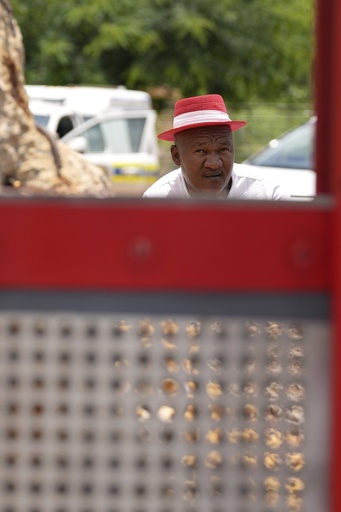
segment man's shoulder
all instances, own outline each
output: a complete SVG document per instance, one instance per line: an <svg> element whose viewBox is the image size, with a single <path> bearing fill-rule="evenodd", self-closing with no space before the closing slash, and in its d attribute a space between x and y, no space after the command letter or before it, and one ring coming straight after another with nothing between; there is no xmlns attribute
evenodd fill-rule
<svg viewBox="0 0 341 512"><path fill-rule="evenodd" d="M174 195L174 193L180 193L182 188L182 176L181 167L166 174L160 178L144 192L143 197L169 197L170 195Z"/></svg>

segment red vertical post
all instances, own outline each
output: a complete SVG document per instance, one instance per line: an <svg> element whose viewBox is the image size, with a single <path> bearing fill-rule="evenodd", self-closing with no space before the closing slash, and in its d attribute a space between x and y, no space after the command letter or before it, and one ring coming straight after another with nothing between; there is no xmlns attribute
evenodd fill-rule
<svg viewBox="0 0 341 512"><path fill-rule="evenodd" d="M330 25L332 17L333 0L316 0L315 15L316 22L315 29L315 54L313 74L313 85L315 109L318 117L316 129L316 153L317 193L328 193L331 187L330 172L330 154L328 149L330 140L330 110L328 107L328 99L330 96L330 88L332 68L331 67L331 48Z"/></svg>
<svg viewBox="0 0 341 512"><path fill-rule="evenodd" d="M341 360L341 30L341 0L317 0L316 13L317 24L316 31L316 61L315 65L316 91L316 110L318 118L316 144L317 148L316 161L318 192L331 193L333 201L333 221L332 238L330 247L332 270L332 279L331 290L333 309L332 323L333 341L332 367L333 377L333 389L331 398L332 410L332 424L330 446L332 460L330 473L331 481L331 512L339 512L341 508L341 488L340 484L341 474L341 372L340 368Z"/></svg>
<svg viewBox="0 0 341 512"><path fill-rule="evenodd" d="M333 457L332 474L333 493L332 512L341 511L341 489L340 485L341 471L341 441L340 437L341 427L341 373L340 369L341 359L341 122L341 33L340 29L341 23L341 4L339 0L334 0L333 7L333 16L330 23L332 41L331 48L331 62L332 74L330 78L330 96L328 107L330 114L330 142L329 140L331 187L335 204L332 247L333 269L333 315L334 347L333 359L334 365L334 380L333 413L334 418L332 444L331 448Z"/></svg>
<svg viewBox="0 0 341 512"><path fill-rule="evenodd" d="M334 349L334 391L333 402L334 420L333 443L332 447L333 459L332 476L334 485L333 492L333 511L341 511L341 490L340 486L341 470L341 442L340 438L341 426L341 374L339 366L341 362L341 125L340 121L341 117L341 33L340 29L341 23L341 5L339 0L334 0L333 11L333 19L331 20L332 34L331 62L333 73L331 79L331 90L329 108L331 129L330 142L331 182L335 205L333 241L332 249L334 262L333 271L334 276L333 283L333 293L334 315L333 321L335 342Z"/></svg>

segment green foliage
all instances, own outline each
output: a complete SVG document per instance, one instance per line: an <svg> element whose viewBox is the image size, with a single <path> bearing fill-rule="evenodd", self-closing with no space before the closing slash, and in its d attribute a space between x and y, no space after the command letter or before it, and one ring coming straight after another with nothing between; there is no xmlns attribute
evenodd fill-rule
<svg viewBox="0 0 341 512"><path fill-rule="evenodd" d="M311 66L313 55L313 0L218 0L214 3L201 0L98 0L69 0L65 2L58 0L12 0L12 7L23 34L27 58L26 71L27 81L33 83L84 83L125 84L130 87L148 89L165 85L177 89L182 96L216 92L233 102L260 99L274 101L309 102L311 95Z"/></svg>

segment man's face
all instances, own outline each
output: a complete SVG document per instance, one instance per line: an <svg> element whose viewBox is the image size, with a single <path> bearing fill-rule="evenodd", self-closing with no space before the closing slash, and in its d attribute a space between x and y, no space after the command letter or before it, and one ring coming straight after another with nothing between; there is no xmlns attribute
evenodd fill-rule
<svg viewBox="0 0 341 512"><path fill-rule="evenodd" d="M171 148L172 159L177 166L181 166L182 170L189 192L191 196L205 195L219 197L227 197L234 160L234 148L231 128L227 125L218 125L189 129L175 135L174 144Z"/></svg>

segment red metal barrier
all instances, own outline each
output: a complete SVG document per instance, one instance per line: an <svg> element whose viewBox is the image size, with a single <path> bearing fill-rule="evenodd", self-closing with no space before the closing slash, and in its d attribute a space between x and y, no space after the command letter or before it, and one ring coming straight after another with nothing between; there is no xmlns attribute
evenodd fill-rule
<svg viewBox="0 0 341 512"><path fill-rule="evenodd" d="M341 170L341 94L341 70L340 66L341 36L338 28L341 24L341 4L336 0L320 0L317 5L317 60L316 64L317 158L318 192L330 194L330 198L320 197L315 201L298 203L229 202L221 203L180 201L68 199L3 197L0 202L0 291L32 291L159 292L203 292L278 293L307 293L328 294L332 297L334 342L333 359L333 387L331 447L332 463L330 474L331 512L341 510L340 463L341 443L340 439L341 421L339 398L341 380L337 365L341 358L341 269L341 211L340 198ZM21 324L6 318L8 345L6 354L14 361L25 347L24 343L17 342L18 352L11 352L11 335L17 333ZM37 320L34 331L38 339L45 329ZM66 339L71 331L61 324L60 331ZM37 365L42 362L33 342ZM7 428L9 437L17 432ZM96 329L88 330L91 338ZM138 412L148 414L148 408Z"/></svg>
<svg viewBox="0 0 341 512"><path fill-rule="evenodd" d="M0 479L4 512L73 512L77 510L92 512L263 512L269 508L278 512L320 512L328 507L326 468L330 461L328 441L330 409L329 396L329 314L324 299L331 287L330 253L332 209L327 199L299 203L269 202L215 202L127 200L28 199L13 198L0 200L0 373L2 377L0 399L1 472ZM318 298L312 307L311 295Z"/></svg>
<svg viewBox="0 0 341 512"><path fill-rule="evenodd" d="M127 289L132 290L198 290L279 291L324 291L330 288L329 244L331 212L326 204L300 203L290 204L249 202L218 205L214 203L177 203L141 200L132 202L94 200L88 201L59 200L31 202L25 200L0 202L0 238L1 244L0 287L67 288L74 287L109 290Z"/></svg>

